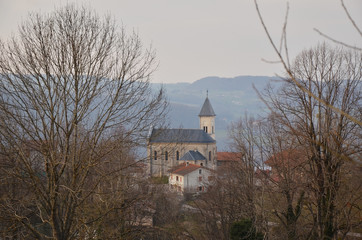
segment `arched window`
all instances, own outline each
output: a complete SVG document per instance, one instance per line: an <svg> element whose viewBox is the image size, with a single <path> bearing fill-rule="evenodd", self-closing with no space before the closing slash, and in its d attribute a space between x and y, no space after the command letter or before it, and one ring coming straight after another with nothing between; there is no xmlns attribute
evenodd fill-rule
<svg viewBox="0 0 362 240"><path fill-rule="evenodd" d="M209 161L211 161L211 151L209 151Z"/></svg>
<svg viewBox="0 0 362 240"><path fill-rule="evenodd" d="M179 151L176 151L176 160L179 160Z"/></svg>
<svg viewBox="0 0 362 240"><path fill-rule="evenodd" d="M165 151L165 160L168 160L168 151Z"/></svg>
<svg viewBox="0 0 362 240"><path fill-rule="evenodd" d="M203 129L207 134L208 131L208 127L206 126L204 126Z"/></svg>
<svg viewBox="0 0 362 240"><path fill-rule="evenodd" d="M154 160L157 160L157 151L154 151Z"/></svg>
<svg viewBox="0 0 362 240"><path fill-rule="evenodd" d="M214 126L212 126L212 132L214 135Z"/></svg>

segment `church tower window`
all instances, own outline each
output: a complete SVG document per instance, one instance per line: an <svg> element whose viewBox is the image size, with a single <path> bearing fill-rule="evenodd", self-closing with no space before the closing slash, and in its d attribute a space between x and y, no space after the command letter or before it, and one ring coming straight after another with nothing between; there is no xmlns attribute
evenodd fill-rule
<svg viewBox="0 0 362 240"><path fill-rule="evenodd" d="M157 160L157 151L154 151L154 160Z"/></svg>
<svg viewBox="0 0 362 240"><path fill-rule="evenodd" d="M207 134L208 132L208 127L206 126L204 126L203 129Z"/></svg>
<svg viewBox="0 0 362 240"><path fill-rule="evenodd" d="M179 160L179 151L176 151L176 160Z"/></svg>
<svg viewBox="0 0 362 240"><path fill-rule="evenodd" d="M165 160L168 160L168 151L165 151Z"/></svg>

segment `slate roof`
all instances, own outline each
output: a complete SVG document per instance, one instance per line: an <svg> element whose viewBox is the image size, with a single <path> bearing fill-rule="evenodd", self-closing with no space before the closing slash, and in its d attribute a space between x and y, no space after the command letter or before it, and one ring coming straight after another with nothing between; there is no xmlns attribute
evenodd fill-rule
<svg viewBox="0 0 362 240"><path fill-rule="evenodd" d="M203 168L199 165L191 164L185 165L183 164L179 166L181 166L181 167L173 171L172 174L176 174L179 175L184 176L200 168Z"/></svg>
<svg viewBox="0 0 362 240"><path fill-rule="evenodd" d="M190 150L181 157L180 160L190 160L194 161L199 160L206 160L206 158L198 151L196 151Z"/></svg>
<svg viewBox="0 0 362 240"><path fill-rule="evenodd" d="M216 116L216 115L214 111L208 98L208 96L205 100L205 101L199 114L199 116Z"/></svg>
<svg viewBox="0 0 362 240"><path fill-rule="evenodd" d="M216 141L208 134L202 130L200 129L153 129L151 134L149 138L149 142L152 143L160 142L165 143L215 143Z"/></svg>

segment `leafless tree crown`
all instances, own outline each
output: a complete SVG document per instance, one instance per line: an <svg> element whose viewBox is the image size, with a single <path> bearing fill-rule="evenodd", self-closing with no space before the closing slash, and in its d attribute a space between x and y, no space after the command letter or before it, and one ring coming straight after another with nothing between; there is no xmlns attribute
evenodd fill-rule
<svg viewBox="0 0 362 240"><path fill-rule="evenodd" d="M26 238L30 234L37 238L52 237L58 239L73 239L87 223L103 217L107 211L96 217L93 211L87 219L87 214L99 189L102 180L106 176L118 176L113 173L125 168L119 161L129 162L130 148L146 135L149 126L163 121L167 103L162 89L155 93L150 88L150 78L155 68L155 51L151 48L145 49L136 33L127 34L124 28L119 28L110 16L101 18L88 8L79 8L73 5L67 5L47 15L35 13L19 26L19 35L0 45L0 127L1 157L5 167L1 169L7 187L13 187L12 201L1 202L2 216L8 216L15 224L10 224L8 229L18 229L18 236ZM110 157L110 153L117 154L118 158L114 156ZM105 162L112 163L105 168ZM15 184L11 186L9 178Z"/></svg>

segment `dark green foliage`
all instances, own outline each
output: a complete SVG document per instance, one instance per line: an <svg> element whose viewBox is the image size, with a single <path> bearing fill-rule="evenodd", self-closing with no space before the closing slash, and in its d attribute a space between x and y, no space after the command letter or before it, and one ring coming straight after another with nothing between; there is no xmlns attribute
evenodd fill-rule
<svg viewBox="0 0 362 240"><path fill-rule="evenodd" d="M152 177L151 180L153 184L168 184L168 176L163 176L159 177Z"/></svg>
<svg viewBox="0 0 362 240"><path fill-rule="evenodd" d="M230 230L230 239L233 240L263 240L263 234L259 232L256 231L256 229L251 220L247 219L243 219L243 220L236 222L233 223Z"/></svg>

